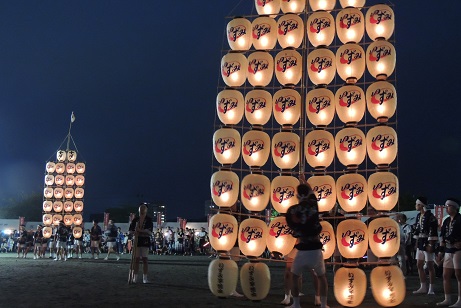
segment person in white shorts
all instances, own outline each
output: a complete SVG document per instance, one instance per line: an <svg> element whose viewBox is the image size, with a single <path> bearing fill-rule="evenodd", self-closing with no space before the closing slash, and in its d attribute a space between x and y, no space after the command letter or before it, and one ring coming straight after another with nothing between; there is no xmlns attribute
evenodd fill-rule
<svg viewBox="0 0 461 308"><path fill-rule="evenodd" d="M98 259L100 251L99 248L102 235L102 231L100 226L98 225L98 221L94 219L92 228L90 230L90 241L91 239L90 246L92 257L90 258ZM95 257L94 255L96 251L97 256Z"/></svg>
<svg viewBox="0 0 461 308"><path fill-rule="evenodd" d="M108 260L111 253L111 251L115 251L117 255L116 259L117 261L120 259L120 255L118 250L117 247L116 240L118 233L117 228L114 224L112 220L109 220L107 230L105 231L107 248L108 250L107 255L104 260Z"/></svg>

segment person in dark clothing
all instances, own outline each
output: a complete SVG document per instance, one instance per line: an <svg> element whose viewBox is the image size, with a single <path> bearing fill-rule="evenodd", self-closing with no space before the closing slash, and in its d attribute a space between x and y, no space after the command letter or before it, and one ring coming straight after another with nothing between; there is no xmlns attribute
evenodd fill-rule
<svg viewBox="0 0 461 308"><path fill-rule="evenodd" d="M136 253L137 259L135 262L133 277L133 283L136 283L139 269L139 262L142 258L143 264L143 283L147 283L149 282L147 278L148 270L148 257L149 249L151 245L151 239L153 228L153 222L151 218L147 214L147 205L143 204L139 208L139 217L136 217L131 223L129 227L129 232L136 237L135 240L137 242Z"/></svg>
<svg viewBox="0 0 461 308"><path fill-rule="evenodd" d="M101 228L98 224L98 220L94 220L93 222L93 226L90 230L90 237L91 243L90 247L92 255L91 259L92 258L98 259L99 257L100 250L99 249L100 243L102 236L102 232ZM96 257L94 257L94 252L98 253Z"/></svg>

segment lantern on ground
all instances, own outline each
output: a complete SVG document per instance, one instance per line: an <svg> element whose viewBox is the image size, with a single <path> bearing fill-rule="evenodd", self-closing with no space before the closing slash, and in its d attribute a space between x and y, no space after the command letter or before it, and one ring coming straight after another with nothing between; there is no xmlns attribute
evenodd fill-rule
<svg viewBox="0 0 461 308"><path fill-rule="evenodd" d="M53 216L50 214L44 214L42 217L43 224L47 226L51 225L53 221Z"/></svg>
<svg viewBox="0 0 461 308"><path fill-rule="evenodd" d="M367 143L367 149L368 155L371 161L378 166L382 165L386 166L391 164L395 159L397 155L398 146L397 135L396 131L391 127L382 125L371 128L368 132L366 137Z"/></svg>
<svg viewBox="0 0 461 308"><path fill-rule="evenodd" d="M52 221L53 225L58 226L59 224L63 219L62 215L58 214L54 214L52 217Z"/></svg>
<svg viewBox="0 0 461 308"><path fill-rule="evenodd" d="M55 201L53 204L53 211L57 213L63 211L63 202L59 201Z"/></svg>
<svg viewBox="0 0 461 308"><path fill-rule="evenodd" d="M277 22L273 18L266 16L262 16L253 20L252 25L252 35L253 45L256 50L271 50L275 47L277 40Z"/></svg>
<svg viewBox="0 0 461 308"><path fill-rule="evenodd" d="M248 60L246 58L243 54L236 52L231 52L222 57L221 63L221 75L223 79L227 86L234 87L242 86L245 83L247 75Z"/></svg>
<svg viewBox="0 0 461 308"><path fill-rule="evenodd" d="M366 31L368 35L372 40L383 39L388 40L392 35L394 31L395 24L394 13L392 9L387 5L383 4L379 4L373 6L369 8L366 14L365 19Z"/></svg>
<svg viewBox="0 0 461 308"><path fill-rule="evenodd" d="M75 182L76 186L79 186L80 187L84 185L85 181L85 177L82 175L77 175L75 178Z"/></svg>
<svg viewBox="0 0 461 308"><path fill-rule="evenodd" d="M336 202L336 183L333 177L328 175L322 176L313 176L308 179L307 182L312 189L317 199L318 207L319 212L327 212L331 210L334 206Z"/></svg>
<svg viewBox="0 0 461 308"><path fill-rule="evenodd" d="M397 306L401 304L405 298L406 292L405 279L403 274L401 270L398 266L390 265L392 266L377 266L371 271L370 278L372 293L375 300L380 306L385 307L393 307Z"/></svg>
<svg viewBox="0 0 461 308"><path fill-rule="evenodd" d="M46 212L51 212L52 208L53 210L53 205L52 201L48 200L47 200L43 202L43 211Z"/></svg>
<svg viewBox="0 0 461 308"><path fill-rule="evenodd" d="M271 15L278 14L280 10L280 1L282 0L267 0L263 1L259 0L255 0L255 6L258 14L261 15Z"/></svg>
<svg viewBox="0 0 461 308"><path fill-rule="evenodd" d="M271 81L273 76L274 66L274 62L272 57L269 52L263 51L257 51L250 54L248 58L248 68L247 77L248 81L251 85L255 87L259 86L263 87L268 85Z"/></svg>
<svg viewBox="0 0 461 308"><path fill-rule="evenodd" d="M77 212L81 212L83 211L83 207L84 205L82 201L75 201L74 204L74 210Z"/></svg>
<svg viewBox="0 0 461 308"><path fill-rule="evenodd" d="M330 124L334 118L335 112L334 95L332 91L326 88L321 87L308 91L306 98L306 112L309 120L313 125L318 126L326 126Z"/></svg>
<svg viewBox="0 0 461 308"><path fill-rule="evenodd" d="M302 19L298 15L289 13L281 16L278 20L277 25L277 37L279 44L282 48L286 48L290 47L297 48L301 45L304 35L304 23Z"/></svg>
<svg viewBox="0 0 461 308"><path fill-rule="evenodd" d="M56 165L54 162L47 162L46 167L46 171L49 173L53 173L55 171Z"/></svg>
<svg viewBox="0 0 461 308"><path fill-rule="evenodd" d="M364 6L366 1L367 0L339 0L340 4L342 8L353 7L360 8Z"/></svg>
<svg viewBox="0 0 461 308"><path fill-rule="evenodd" d="M242 253L248 257L252 257L257 258L263 253L266 248L267 234L267 227L266 223L262 220L254 218L247 218L241 222L239 228L238 245Z"/></svg>
<svg viewBox="0 0 461 308"><path fill-rule="evenodd" d="M66 159L66 152L63 150L58 150L56 155L57 161L62 162L64 162Z"/></svg>
<svg viewBox="0 0 461 308"><path fill-rule="evenodd" d="M73 210L73 202L71 201L65 201L64 204L64 211L69 213L70 212L74 211Z"/></svg>
<svg viewBox="0 0 461 308"><path fill-rule="evenodd" d="M291 49L287 49L279 52L274 59L275 63L275 74L278 82L283 85L294 85L298 84L301 79L302 73L302 56L295 50Z"/></svg>
<svg viewBox="0 0 461 308"><path fill-rule="evenodd" d="M292 176L277 176L272 180L271 187L271 191L272 195L271 198L271 203L274 209L278 212L282 214L286 213L289 207L298 203L298 199L296 195L296 189L299 184L299 180Z"/></svg>
<svg viewBox="0 0 461 308"><path fill-rule="evenodd" d="M65 171L66 170L65 165L65 164L61 162L56 164L56 170L55 168L56 173L61 174L63 174Z"/></svg>
<svg viewBox="0 0 461 308"><path fill-rule="evenodd" d="M236 219L233 215L219 213L212 216L209 223L210 229L210 233L209 238L211 246L218 252L229 251L233 248L237 240L238 230L238 224Z"/></svg>
<svg viewBox="0 0 461 308"><path fill-rule="evenodd" d="M299 161L299 153L300 137L296 133L288 132L279 132L273 136L271 148L272 148L272 156L273 160L277 167L283 170L289 169L293 169L297 165Z"/></svg>
<svg viewBox="0 0 461 308"><path fill-rule="evenodd" d="M342 256L346 258L353 259L362 258L367 251L368 247L368 238L367 227L365 223L358 219L347 219L340 222L337 227L337 232L336 236L338 248Z"/></svg>
<svg viewBox="0 0 461 308"><path fill-rule="evenodd" d="M75 179L73 175L66 175L65 180L66 185L69 186L73 186L75 182Z"/></svg>
<svg viewBox="0 0 461 308"><path fill-rule="evenodd" d="M242 140L242 153L243 159L248 166L253 167L260 167L264 165L267 161L269 157L270 151L270 144L271 146L270 138L268 134L262 131L256 130L250 130L243 135Z"/></svg>
<svg viewBox="0 0 461 308"><path fill-rule="evenodd" d="M250 174L245 176L242 180L241 187L240 199L247 210L251 212L259 212L265 209L269 202L270 198L270 190L271 186L269 178L263 175L259 174Z"/></svg>
<svg viewBox="0 0 461 308"><path fill-rule="evenodd" d="M360 165L364 161L366 154L366 148L365 135L360 129L348 127L341 130L336 134L335 139L335 147L337 156L340 162L344 165L350 167L354 167Z"/></svg>
<svg viewBox="0 0 461 308"><path fill-rule="evenodd" d="M240 274L240 281L243 293L249 299L254 301L258 301L264 299L268 295L270 288L270 282L271 278L269 268L265 263L259 262L248 262L241 267Z"/></svg>
<svg viewBox="0 0 461 308"><path fill-rule="evenodd" d="M75 198L79 199L83 198L84 194L84 189L81 187L77 187L75 190L75 194L74 192Z"/></svg>
<svg viewBox="0 0 461 308"><path fill-rule="evenodd" d="M325 260L331 258L335 250L336 246L336 242L334 230L332 225L327 221L320 221L320 223L322 227L322 229L319 235L320 239L320 243L321 242L323 246L322 251L324 261Z"/></svg>
<svg viewBox="0 0 461 308"><path fill-rule="evenodd" d="M46 227L42 228L42 234L44 238L50 238L52 235L52 228L50 227Z"/></svg>
<svg viewBox="0 0 461 308"><path fill-rule="evenodd" d="M270 221L268 228L267 247L271 252L277 252L284 256L288 255L293 248L296 243L297 239L293 237L293 231L288 227L285 216L280 216Z"/></svg>
<svg viewBox="0 0 461 308"><path fill-rule="evenodd" d="M335 98L335 106L337 114L340 120L344 123L356 123L360 122L363 117L365 113L366 105L365 95L363 91L360 87L353 85L347 85L340 88L336 91Z"/></svg>
<svg viewBox="0 0 461 308"><path fill-rule="evenodd" d="M369 224L368 229L369 245L374 255L375 255L379 258L390 258L394 256L398 253L400 245L400 229L399 225L396 220L388 217L380 217L372 220Z"/></svg>
<svg viewBox="0 0 461 308"><path fill-rule="evenodd" d="M337 71L342 80L352 84L362 77L365 69L365 53L362 47L356 44L344 44L337 49L336 56L336 65Z"/></svg>
<svg viewBox="0 0 461 308"><path fill-rule="evenodd" d="M309 4L313 12L314 11L320 11L318 10L325 11L330 11L334 9L336 2L336 0L309 0Z"/></svg>
<svg viewBox="0 0 461 308"><path fill-rule="evenodd" d="M77 152L73 150L69 150L67 153L67 158L69 162L75 162L77 157Z"/></svg>
<svg viewBox="0 0 461 308"><path fill-rule="evenodd" d="M57 187L58 188L54 188L53 195L56 199L59 199L63 197L64 192L63 188Z"/></svg>
<svg viewBox="0 0 461 308"><path fill-rule="evenodd" d="M53 196L53 190L54 192L53 188L49 187L45 187L44 190L44 197L48 199L52 198Z"/></svg>
<svg viewBox="0 0 461 308"><path fill-rule="evenodd" d="M308 70L308 75L313 84L318 85L326 85L332 82L335 76L336 72L336 62L334 53L330 50L326 48L319 48L310 52L307 59Z"/></svg>
<svg viewBox="0 0 461 308"><path fill-rule="evenodd" d="M74 194L74 189L70 187L69 187L65 189L64 192L64 196L66 199L70 199L73 198Z"/></svg>
<svg viewBox="0 0 461 308"><path fill-rule="evenodd" d="M329 46L333 41L335 34L335 21L332 15L325 11L318 11L320 12L315 12L310 15L307 21L307 33L309 41L314 47L323 46Z"/></svg>
<svg viewBox="0 0 461 308"><path fill-rule="evenodd" d="M55 176L55 184L59 186L62 186L65 182L65 176L61 174L59 174Z"/></svg>
<svg viewBox="0 0 461 308"><path fill-rule="evenodd" d="M81 225L83 221L83 218L81 214L74 214L73 217L73 223L76 225Z"/></svg>
<svg viewBox="0 0 461 308"><path fill-rule="evenodd" d="M64 223L67 227L68 226L72 225L73 221L73 216L71 215L64 215Z"/></svg>
<svg viewBox="0 0 461 308"><path fill-rule="evenodd" d="M390 42L383 40L379 40L370 44L367 49L366 55L366 65L369 73L374 77L379 80L384 80L394 72L396 61L396 52L394 46Z"/></svg>
<svg viewBox="0 0 461 308"><path fill-rule="evenodd" d="M305 137L304 143L305 153L306 160L311 167L316 168L325 168L331 165L335 156L334 139L333 135L329 132L325 130L320 129L316 129L308 133Z"/></svg>
<svg viewBox="0 0 461 308"><path fill-rule="evenodd" d="M66 170L67 174L73 174L75 171L75 164L73 163L67 163L66 166Z"/></svg>
<svg viewBox="0 0 461 308"><path fill-rule="evenodd" d="M237 201L239 192L239 178L235 172L229 171L223 171L221 170L214 173L211 178L210 189L211 187L211 194L213 202L220 207L230 207L234 205Z"/></svg>
<svg viewBox="0 0 461 308"><path fill-rule="evenodd" d="M365 178L361 175L356 173L349 173L341 176L337 179L336 186L337 199L342 209L347 212L358 212L362 210L365 206L367 201L367 182Z"/></svg>
<svg viewBox="0 0 461 308"><path fill-rule="evenodd" d="M362 269L355 267L341 267L335 272L334 279L334 294L336 299L341 306L348 307L356 307L360 305L363 301L365 297L367 288L367 282L366 275Z"/></svg>
<svg viewBox="0 0 461 308"><path fill-rule="evenodd" d="M83 233L83 231L81 227L74 226L76 227L73 228L73 232L74 238L78 238L77 239L82 237Z"/></svg>
<svg viewBox="0 0 461 308"><path fill-rule="evenodd" d="M398 201L399 197L399 184L397 176L395 174L385 171L387 172L378 172L371 174L368 180L368 189L367 193L370 204L378 211L391 211L396 205Z"/></svg>
<svg viewBox="0 0 461 308"><path fill-rule="evenodd" d="M214 155L216 159L220 164L225 165L231 164L235 163L238 159L240 155L241 143L241 138L239 133L237 130L230 128L221 128L216 131L213 136L213 149Z"/></svg>
<svg viewBox="0 0 461 308"><path fill-rule="evenodd" d="M208 285L212 293L216 296L222 298L230 296L235 290L237 286L238 276L238 266L236 262L230 259L218 258L211 261L208 270Z"/></svg>
<svg viewBox="0 0 461 308"><path fill-rule="evenodd" d="M251 22L244 18L233 18L227 25L226 31L227 33L227 38L229 45L232 50L243 51L250 49L252 43L251 34Z"/></svg>
<svg viewBox="0 0 461 308"><path fill-rule="evenodd" d="M48 174L46 175L45 176L45 185L50 186L54 184L54 176L49 174Z"/></svg>
<svg viewBox="0 0 461 308"><path fill-rule="evenodd" d="M336 25L337 33L338 37L343 44L350 43L356 43L361 41L363 37L365 29L365 22L364 17L362 13L359 9L355 8L345 8L338 13L336 17Z"/></svg>
<svg viewBox="0 0 461 308"><path fill-rule="evenodd" d="M297 123L300 117L301 111L301 96L298 91L291 88L285 88L276 92L273 97L273 113L276 120L278 124L283 125L293 125Z"/></svg>
<svg viewBox="0 0 461 308"><path fill-rule="evenodd" d="M266 124L269 120L271 116L272 112L272 96L270 92L264 90L257 89L248 92L245 97L245 117L251 125L262 125Z"/></svg>
<svg viewBox="0 0 461 308"><path fill-rule="evenodd" d="M386 81L380 81L372 83L367 89L366 96L367 108L371 115L379 122L385 122L394 115L396 109L397 101L397 95L395 87L390 83Z"/></svg>
<svg viewBox="0 0 461 308"><path fill-rule="evenodd" d="M85 163L80 162L76 164L76 170L78 174L82 174L84 173L86 168L85 167Z"/></svg>

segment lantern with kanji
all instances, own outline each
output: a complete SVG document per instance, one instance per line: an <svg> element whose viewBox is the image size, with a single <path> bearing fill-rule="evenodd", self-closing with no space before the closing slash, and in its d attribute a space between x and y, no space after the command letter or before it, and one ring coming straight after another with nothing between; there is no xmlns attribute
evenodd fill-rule
<svg viewBox="0 0 461 308"><path fill-rule="evenodd" d="M63 174L65 172L66 168L65 169L65 164L61 162L57 163L56 164L56 170L55 168L56 173L61 174Z"/></svg>
<svg viewBox="0 0 461 308"><path fill-rule="evenodd" d="M69 226L73 224L73 216L68 214L65 214L63 220L64 218L64 224L67 226Z"/></svg>
<svg viewBox="0 0 461 308"><path fill-rule="evenodd" d="M340 4L342 8L353 7L360 8L364 6L366 1L367 0L339 0Z"/></svg>
<svg viewBox="0 0 461 308"><path fill-rule="evenodd" d="M50 238L52 235L52 228L47 226L48 227L43 227L42 229L42 233L44 238Z"/></svg>
<svg viewBox="0 0 461 308"><path fill-rule="evenodd" d="M72 212L73 210L73 202L71 201L65 201L63 205L64 207L64 211L68 213Z"/></svg>
<svg viewBox="0 0 461 308"><path fill-rule="evenodd" d="M366 95L367 108L372 117L381 122L385 122L395 114L397 102L397 95L395 87L390 83L386 81L378 81L373 83L367 88Z"/></svg>
<svg viewBox="0 0 461 308"><path fill-rule="evenodd" d="M337 33L338 37L343 44L350 43L356 43L361 41L363 37L365 29L365 22L364 17L362 13L359 9L355 8L345 8L338 13L336 17L336 25Z"/></svg>
<svg viewBox="0 0 461 308"><path fill-rule="evenodd" d="M286 49L281 51L276 55L274 60L275 64L275 72L276 78L279 83L283 85L294 85L298 84L301 79L302 73L302 57L300 53L293 49Z"/></svg>
<svg viewBox="0 0 461 308"><path fill-rule="evenodd" d="M83 221L83 218L81 214L74 214L73 217L73 223L76 225L81 225Z"/></svg>
<svg viewBox="0 0 461 308"><path fill-rule="evenodd" d="M45 187L44 190L44 197L48 199L52 198L53 196L53 190L54 192L53 188L49 187Z"/></svg>
<svg viewBox="0 0 461 308"><path fill-rule="evenodd" d="M336 91L335 98L335 106L337 114L340 120L344 123L357 123L361 121L365 113L366 105L365 95L362 89L355 85L347 85L340 88Z"/></svg>
<svg viewBox="0 0 461 308"><path fill-rule="evenodd" d="M65 180L66 185L69 186L73 186L75 182L75 177L72 175L66 175Z"/></svg>
<svg viewBox="0 0 461 308"><path fill-rule="evenodd" d="M67 174L71 174L75 173L75 164L73 163L67 163L66 166L66 170Z"/></svg>
<svg viewBox="0 0 461 308"><path fill-rule="evenodd" d="M281 0L281 9L283 13L299 13L303 12L304 9L306 4L306 0Z"/></svg>
<svg viewBox="0 0 461 308"><path fill-rule="evenodd" d="M55 187L57 188L54 188L53 192L53 196L57 199L59 199L63 197L64 192L63 188L59 187Z"/></svg>
<svg viewBox="0 0 461 308"><path fill-rule="evenodd" d="M299 180L292 176L286 176L282 175L274 178L271 183L271 203L276 211L282 214L286 213L289 207L298 203L298 199L296 195L296 189L299 184Z"/></svg>
<svg viewBox="0 0 461 308"><path fill-rule="evenodd" d="M76 189L75 187L75 190L74 194L75 198L80 199L82 199L84 195L84 189L81 187L77 187Z"/></svg>
<svg viewBox="0 0 461 308"><path fill-rule="evenodd" d="M262 220L254 218L247 218L240 223L239 230L238 241L238 245L242 253L248 257L259 257L263 253L266 248L267 234L267 227L266 223Z"/></svg>
<svg viewBox="0 0 461 308"><path fill-rule="evenodd" d="M237 87L242 85L245 83L247 76L248 59L242 54L237 52L231 52L223 56L221 63L221 75L224 81L228 86L233 87Z"/></svg>
<svg viewBox="0 0 461 308"><path fill-rule="evenodd" d="M250 130L243 135L242 140L242 155L243 159L248 166L253 167L260 167L264 165L267 161L269 157L270 153L271 140L268 134L262 131L258 130Z"/></svg>
<svg viewBox="0 0 461 308"><path fill-rule="evenodd" d="M379 258L390 258L394 256L398 253L400 245L400 229L399 225L396 220L388 217L380 217L372 220L369 224L368 229L369 245L374 255L375 255Z"/></svg>
<svg viewBox="0 0 461 308"><path fill-rule="evenodd" d="M285 216L280 216L275 218L269 222L268 230L267 243L267 248L272 252L277 252L283 255L288 255L293 248L297 241L295 237L293 237L293 231L288 227Z"/></svg>
<svg viewBox="0 0 461 308"><path fill-rule="evenodd" d="M63 150L58 150L56 156L57 161L62 162L64 162L66 159L66 152Z"/></svg>
<svg viewBox="0 0 461 308"><path fill-rule="evenodd" d="M61 186L64 184L65 180L65 176L61 174L59 174L55 176L55 183L56 185Z"/></svg>
<svg viewBox="0 0 461 308"><path fill-rule="evenodd" d="M285 88L276 92L273 97L273 113L276 120L278 124L283 125L293 125L298 122L301 112L301 96L298 91L291 88Z"/></svg>
<svg viewBox="0 0 461 308"><path fill-rule="evenodd" d="M325 11L318 11L320 12L315 12L310 15L307 21L307 33L309 41L314 47L323 46L329 46L333 41L335 34L335 22L333 16L329 13Z"/></svg>
<svg viewBox="0 0 461 308"><path fill-rule="evenodd" d="M56 168L56 164L53 162L47 162L46 166L46 170L48 173L52 173L54 172Z"/></svg>
<svg viewBox="0 0 461 308"><path fill-rule="evenodd" d="M251 28L251 23L248 19L244 18L234 18L227 24L227 28L226 30L227 34L227 38L229 45L232 50L245 51L250 49L252 43Z"/></svg>
<svg viewBox="0 0 461 308"><path fill-rule="evenodd" d="M68 152L67 150L67 157L68 161L73 163L74 162L76 161L77 157L77 152L73 150L69 150Z"/></svg>
<svg viewBox="0 0 461 308"><path fill-rule="evenodd" d="M84 173L86 168L85 163L80 162L76 164L76 170L78 174L82 174Z"/></svg>
<svg viewBox="0 0 461 308"><path fill-rule="evenodd" d="M319 87L309 91L306 97L306 112L309 120L313 125L318 126L326 126L330 124L334 118L335 112L334 95L332 91L328 89L323 87Z"/></svg>
<svg viewBox="0 0 461 308"><path fill-rule="evenodd" d="M245 97L245 117L248 122L252 125L262 125L266 124L269 120L271 116L272 112L272 96L270 92L263 90L259 89L255 89L248 92Z"/></svg>
<svg viewBox="0 0 461 308"><path fill-rule="evenodd" d="M232 89L226 89L218 93L216 103L217 114L221 122L226 125L234 125L239 123L242 119L244 111L244 99L243 95L240 91Z"/></svg>
<svg viewBox="0 0 461 308"><path fill-rule="evenodd" d="M255 0L255 6L258 14L261 15L271 15L278 14L280 10L280 1L282 0L265 0L263 1L259 0Z"/></svg>
<svg viewBox="0 0 461 308"><path fill-rule="evenodd" d="M42 221L44 225L48 226L52 224L53 222L53 215L51 214L44 214L42 217Z"/></svg>
<svg viewBox="0 0 461 308"><path fill-rule="evenodd" d="M212 216L209 223L210 228L209 237L210 243L213 248L214 249L219 252L227 251L231 250L234 246L237 240L238 230L238 224L236 219L234 216L227 214L219 213Z"/></svg>
<svg viewBox="0 0 461 308"><path fill-rule="evenodd" d="M80 187L84 185L85 181L85 177L82 175L77 175L75 178L75 185Z"/></svg>
<svg viewBox="0 0 461 308"><path fill-rule="evenodd" d="M54 176L49 174L48 174L46 175L45 176L45 185L50 186L54 184Z"/></svg>
<svg viewBox="0 0 461 308"><path fill-rule="evenodd" d="M308 75L313 84L318 85L326 85L331 83L335 76L336 72L336 61L334 53L330 50L326 48L317 48L309 53L307 59L307 69Z"/></svg>
<svg viewBox="0 0 461 308"><path fill-rule="evenodd" d="M337 156L339 160L343 165L348 166L357 166L361 164L364 160L366 155L366 146L365 135L361 129L348 127L341 130L336 134L335 139L335 147Z"/></svg>
<svg viewBox="0 0 461 308"><path fill-rule="evenodd" d="M392 9L387 5L383 4L379 4L373 6L368 9L365 18L366 31L368 35L372 40L383 39L388 40L392 35L394 31L395 24L394 13Z"/></svg>
<svg viewBox="0 0 461 308"><path fill-rule="evenodd" d="M383 40L379 40L370 44L367 49L366 54L366 65L369 73L374 77L379 80L384 80L394 72L396 61L396 52L394 46L390 42Z"/></svg>
<svg viewBox="0 0 461 308"><path fill-rule="evenodd" d="M402 271L398 266L392 265L388 266L377 266L371 271L370 278L372 294L376 302L383 307L394 307L400 305L405 298L406 292L405 278Z"/></svg>
<svg viewBox="0 0 461 308"><path fill-rule="evenodd" d="M241 143L241 139L240 134L237 130L230 128L221 128L216 131L213 136L213 149L214 155L216 159L220 164L224 165L231 164L235 163L238 159L240 155Z"/></svg>
<svg viewBox="0 0 461 308"><path fill-rule="evenodd" d="M341 267L335 272L334 279L334 295L339 304L345 307L356 307L360 305L363 301L365 297L367 288L367 282L366 275L362 269L355 267Z"/></svg>
<svg viewBox="0 0 461 308"><path fill-rule="evenodd" d="M74 238L77 238L78 239L82 237L83 233L83 231L81 227L75 226L74 226L72 231L73 231Z"/></svg>
<svg viewBox="0 0 461 308"><path fill-rule="evenodd" d="M277 40L277 22L273 18L266 16L262 16L253 20L252 25L252 33L253 47L257 50L271 50L275 47Z"/></svg>
<svg viewBox="0 0 461 308"><path fill-rule="evenodd" d="M43 202L43 211L46 212L51 212L52 208L53 210L53 205L52 201L48 200L44 201Z"/></svg>
<svg viewBox="0 0 461 308"><path fill-rule="evenodd" d="M354 83L363 76L365 69L365 53L362 47L357 44L344 44L337 49L336 56L336 68L340 78L348 83Z"/></svg>
<svg viewBox="0 0 461 308"><path fill-rule="evenodd" d="M82 212L83 210L84 205L82 201L75 201L74 204L74 210L77 212Z"/></svg>
<svg viewBox="0 0 461 308"><path fill-rule="evenodd" d="M329 259L333 254L335 250L336 246L336 240L334 230L332 225L327 221L320 221L320 223L322 227L322 229L319 235L320 239L321 244L322 243L323 247L322 249L323 259Z"/></svg>
<svg viewBox="0 0 461 308"><path fill-rule="evenodd" d="M339 204L344 211L349 212L358 212L362 210L365 206L367 201L367 182L365 178L361 175L357 173L350 173L340 176L337 180L336 185L336 189L337 197Z"/></svg>
<svg viewBox="0 0 461 308"><path fill-rule="evenodd" d="M278 20L277 25L277 37L279 44L282 48L286 48L290 47L297 48L301 45L304 35L304 23L300 16L290 13L281 16Z"/></svg>
<svg viewBox="0 0 461 308"><path fill-rule="evenodd" d="M241 267L240 274L240 282L244 295L249 299L255 301L261 300L265 298L268 294L270 289L270 284L271 278L269 268L265 263L259 262L248 262Z"/></svg>
<svg viewBox="0 0 461 308"><path fill-rule="evenodd" d="M316 168L325 168L331 165L333 161L335 154L334 139L333 135L329 132L325 130L320 129L316 129L308 133L305 137L304 144L305 154L306 160L311 167Z"/></svg>
<svg viewBox="0 0 461 308"><path fill-rule="evenodd" d="M74 190L73 188L69 188L69 187L65 189L64 192L64 196L66 199L70 199L73 198L74 194Z"/></svg>
<svg viewBox="0 0 461 308"><path fill-rule="evenodd" d="M379 125L369 130L366 136L367 148L367 152L370 159L373 163L379 166L384 165L386 166L392 163L395 159L397 155L398 146L397 135L396 131L392 127L383 125Z"/></svg>
<svg viewBox="0 0 461 308"><path fill-rule="evenodd" d="M59 224L63 219L62 215L60 214L54 214L52 217L52 221L53 225L58 226Z"/></svg>
<svg viewBox="0 0 461 308"><path fill-rule="evenodd" d="M53 201L53 211L57 213L63 211L63 202L59 201L55 201L54 203Z"/></svg>
<svg viewBox="0 0 461 308"><path fill-rule="evenodd" d="M274 162L277 167L283 170L286 169L292 169L298 164L299 160L299 155L300 137L296 133L288 132L279 132L274 135L272 139L272 157Z"/></svg>
<svg viewBox="0 0 461 308"><path fill-rule="evenodd" d="M397 204L399 197L399 184L398 179L396 175L390 172L384 171L380 171L382 172L377 172L370 175L368 181L368 189L367 193L370 204L378 211L389 211L393 209Z"/></svg>
<svg viewBox="0 0 461 308"><path fill-rule="evenodd" d="M313 12L314 11L330 11L334 9L336 2L336 0L309 0L309 4Z"/></svg>
<svg viewBox="0 0 461 308"><path fill-rule="evenodd" d="M358 219L347 219L340 222L337 227L336 236L338 248L342 256L346 258L353 259L362 258L367 251L368 247L368 236L367 227L365 223Z"/></svg>
<svg viewBox="0 0 461 308"><path fill-rule="evenodd" d="M261 174L250 174L245 176L242 180L241 184L241 188L240 199L247 210L253 212L259 212L265 209L269 203L270 197L270 192L271 184L269 178Z"/></svg>
<svg viewBox="0 0 461 308"><path fill-rule="evenodd" d="M237 286L238 276L238 266L236 262L230 259L218 258L211 261L208 269L208 285L212 293L216 296L220 298L224 298L230 296L235 290Z"/></svg>
<svg viewBox="0 0 461 308"><path fill-rule="evenodd" d="M247 78L249 83L254 87L259 86L263 87L268 85L271 81L273 76L274 68L274 62L272 57L269 52L263 51L257 51L250 54L248 58L248 67Z"/></svg>
<svg viewBox="0 0 461 308"><path fill-rule="evenodd" d="M236 202L238 198L239 190L239 178L235 172L229 171L223 171L221 170L216 172L212 176L210 186L212 199L214 203L220 207L229 207L233 206Z"/></svg>
<svg viewBox="0 0 461 308"><path fill-rule="evenodd" d="M327 212L331 210L335 206L337 193L336 192L336 183L333 177L328 175L316 175L309 178L307 182L312 189L317 199L318 207L319 212Z"/></svg>

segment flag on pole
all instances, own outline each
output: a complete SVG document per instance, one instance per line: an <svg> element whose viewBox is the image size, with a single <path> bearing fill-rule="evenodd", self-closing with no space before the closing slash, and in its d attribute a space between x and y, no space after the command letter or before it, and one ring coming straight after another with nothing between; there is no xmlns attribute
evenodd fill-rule
<svg viewBox="0 0 461 308"><path fill-rule="evenodd" d="M73 112L72 111L71 118L71 122L72 124L75 120L75 116Z"/></svg>

